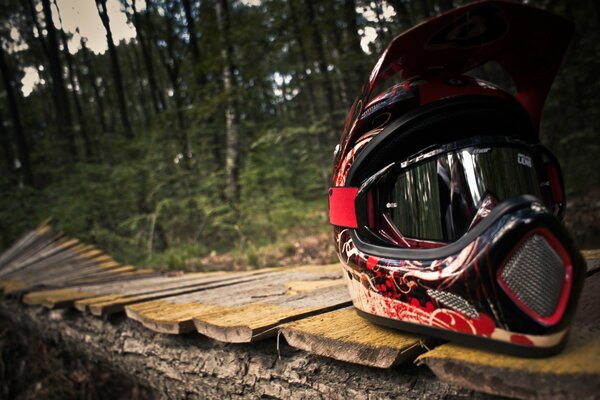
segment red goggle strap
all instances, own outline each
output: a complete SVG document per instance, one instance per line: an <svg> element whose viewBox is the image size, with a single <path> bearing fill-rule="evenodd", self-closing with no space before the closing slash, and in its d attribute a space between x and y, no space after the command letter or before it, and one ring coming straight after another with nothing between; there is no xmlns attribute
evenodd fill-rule
<svg viewBox="0 0 600 400"><path fill-rule="evenodd" d="M332 225L350 228L358 228L355 202L359 189L355 187L334 187L329 189L329 220Z"/></svg>

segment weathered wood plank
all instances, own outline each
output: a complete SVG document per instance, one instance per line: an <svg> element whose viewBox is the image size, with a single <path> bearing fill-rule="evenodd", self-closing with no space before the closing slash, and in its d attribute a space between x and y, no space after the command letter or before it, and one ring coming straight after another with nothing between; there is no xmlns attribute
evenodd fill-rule
<svg viewBox="0 0 600 400"><path fill-rule="evenodd" d="M348 307L286 324L282 327L281 332L289 344L294 347L320 355L357 364L381 368L388 368L406 362L411 361L420 354L425 352L437 342L433 339L393 330L375 325L357 315L353 307Z"/></svg>
<svg viewBox="0 0 600 400"><path fill-rule="evenodd" d="M593 250L583 250L582 253L585 258L587 263L587 272L588 276L600 270L600 249L595 249Z"/></svg>
<svg viewBox="0 0 600 400"><path fill-rule="evenodd" d="M147 270L141 270L129 265L121 265L93 245L88 245L62 235L53 233L51 227L45 223L34 230L26 234L12 246L0 255L0 290L3 294L20 298L30 292L42 290L49 288L63 288L69 285L80 285L93 282L107 282L116 277L131 278L152 274ZM36 300L32 298L31 302L36 304Z"/></svg>
<svg viewBox="0 0 600 400"><path fill-rule="evenodd" d="M195 273L161 276L149 276L145 278L131 279L131 277L125 277L121 280L113 280L105 283L74 286L56 289L35 291L23 296L23 302L30 305L43 305L49 308L74 306L82 312L89 311L95 315L102 316L123 311L124 305L187 293L210 287L217 287L231 284L232 280L237 277L252 276L275 271L275 269L241 272L223 272Z"/></svg>
<svg viewBox="0 0 600 400"><path fill-rule="evenodd" d="M194 279L190 279L187 274L181 277L175 282L164 282L153 286L130 288L119 293L79 300L75 302L75 307L81 311L88 311L94 315L99 316L103 316L123 311L125 306L132 304L195 292L212 288L227 286L239 281L256 279L254 275L260 275L263 271L259 271L232 273L219 272L196 274Z"/></svg>
<svg viewBox="0 0 600 400"><path fill-rule="evenodd" d="M246 282L239 282L225 288L213 289L131 305L125 308L128 316L154 331L177 334L190 331L196 328L200 333L216 339L228 342L248 342L276 334L276 326L284 322L341 307L349 304L349 297L341 276L341 268L337 265L298 267L261 275L259 279Z"/></svg>
<svg viewBox="0 0 600 400"><path fill-rule="evenodd" d="M559 354L550 358L536 359L514 357L448 344L443 345L420 356L417 362L426 364L441 380L464 387L488 393L525 399L542 398L588 399L597 398L600 393L600 311L600 274L596 274L586 279L583 293L566 348Z"/></svg>

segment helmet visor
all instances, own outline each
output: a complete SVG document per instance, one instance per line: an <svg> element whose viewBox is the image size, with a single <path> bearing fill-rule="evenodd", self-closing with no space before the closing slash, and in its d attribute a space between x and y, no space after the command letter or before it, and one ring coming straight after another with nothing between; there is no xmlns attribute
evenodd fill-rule
<svg viewBox="0 0 600 400"><path fill-rule="evenodd" d="M533 150L528 144L498 144L476 145L462 148L440 149L391 166L372 183L368 191L368 226L370 231L391 244L407 247L406 239L440 242L451 242L457 240L489 213L497 203L515 196L527 194L542 198Z"/></svg>

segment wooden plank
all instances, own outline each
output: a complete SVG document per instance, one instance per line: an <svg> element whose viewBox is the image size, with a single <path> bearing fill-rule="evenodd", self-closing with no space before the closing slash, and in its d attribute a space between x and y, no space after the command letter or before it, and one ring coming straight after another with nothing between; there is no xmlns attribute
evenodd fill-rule
<svg viewBox="0 0 600 400"><path fill-rule="evenodd" d="M274 335L279 324L348 305L350 300L342 276L342 271L339 265L296 267L262 275L258 279L246 282L238 282L225 288L211 289L128 306L125 309L128 316L155 331L174 334L188 332L195 328L201 333L218 340L229 342L247 342Z"/></svg>
<svg viewBox="0 0 600 400"><path fill-rule="evenodd" d="M83 312L88 311L97 316L103 316L123 311L125 305L188 293L208 288L219 287L231 284L232 279L238 277L252 276L274 271L275 269L264 269L245 272L219 272L182 274L167 276L151 276L146 278L136 279L113 280L102 284L66 287L58 289L35 291L24 296L23 302L30 305L43 305L49 308L73 306Z"/></svg>
<svg viewBox="0 0 600 400"><path fill-rule="evenodd" d="M94 315L99 316L104 316L124 311L124 307L131 304L184 294L212 288L227 286L234 280L246 280L258 279L253 276L262 273L260 270L253 272L245 272L235 273L218 272L195 274L193 280L188 276L193 274L189 274L179 277L183 279L170 278L175 282L168 282L168 281L150 286L132 288L111 294L79 300L75 302L75 307L81 311L88 311Z"/></svg>
<svg viewBox="0 0 600 400"><path fill-rule="evenodd" d="M281 332L290 346L334 359L372 367L387 368L406 362L414 360L416 356L428 350L436 341L428 338L385 328L371 323L358 315L353 307L349 307L303 319L282 326Z"/></svg>
<svg viewBox="0 0 600 400"><path fill-rule="evenodd" d="M589 276L594 273L598 272L600 269L600 249L594 249L592 250L583 250L582 253L586 259L587 265L587 275Z"/></svg>
<svg viewBox="0 0 600 400"><path fill-rule="evenodd" d="M137 294L139 290L150 290L155 287L162 288L168 288L189 280L193 283L195 279L206 276L211 276L216 274L187 274L185 279L181 276L150 276L132 280L127 278L136 276L120 275L118 279L96 284L77 285L63 288L37 291L32 292L23 297L23 302L29 305L38 305L43 304L49 308L70 306L77 300L89 298L95 298L106 295L127 294ZM81 311L86 311L85 306Z"/></svg>
<svg viewBox="0 0 600 400"><path fill-rule="evenodd" d="M6 269L7 265L9 264L19 256L23 254L25 250L34 246L36 242L42 242L53 235L47 221L45 221L33 230L25 234L0 255L0 272Z"/></svg>
<svg viewBox="0 0 600 400"><path fill-rule="evenodd" d="M540 398L597 398L600 393L600 303L600 274L596 274L586 279L578 310L576 314L566 348L559 354L553 357L537 359L515 357L478 350L451 344L445 344L422 355L417 359L418 363L427 365L441 379L449 383L488 393L511 397L527 399Z"/></svg>

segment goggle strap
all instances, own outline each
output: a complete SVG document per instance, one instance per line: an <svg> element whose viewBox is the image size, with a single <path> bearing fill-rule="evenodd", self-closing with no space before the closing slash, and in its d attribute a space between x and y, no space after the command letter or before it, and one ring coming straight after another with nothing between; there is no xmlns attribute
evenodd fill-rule
<svg viewBox="0 0 600 400"><path fill-rule="evenodd" d="M329 189L329 220L332 225L350 228L358 228L355 202L359 189L356 187L334 187Z"/></svg>

